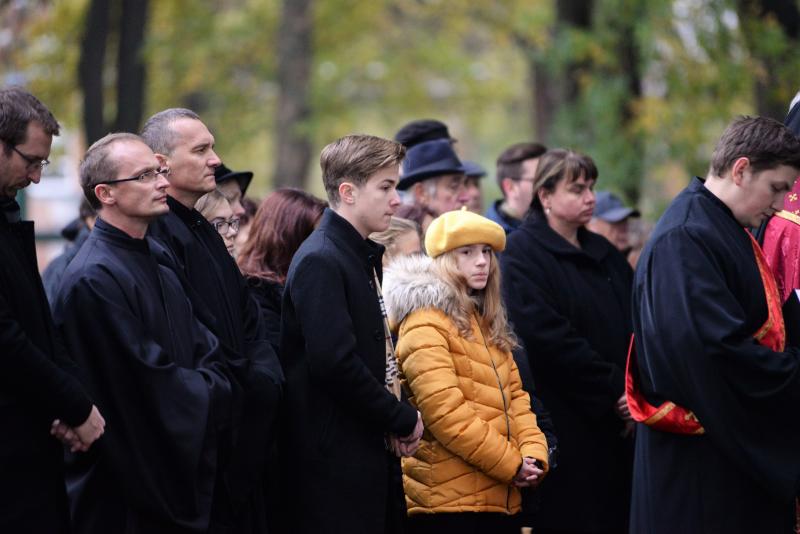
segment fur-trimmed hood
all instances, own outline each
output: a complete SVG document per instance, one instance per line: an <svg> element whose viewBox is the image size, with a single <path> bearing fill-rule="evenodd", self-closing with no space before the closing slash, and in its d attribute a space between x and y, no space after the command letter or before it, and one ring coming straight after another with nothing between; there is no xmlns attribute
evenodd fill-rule
<svg viewBox="0 0 800 534"><path fill-rule="evenodd" d="M401 322L412 312L423 309L438 309L450 316L455 310L456 301L453 289L443 282L438 275L430 257L421 255L396 257L384 271L384 277L382 289L388 318L392 329L398 328Z"/></svg>

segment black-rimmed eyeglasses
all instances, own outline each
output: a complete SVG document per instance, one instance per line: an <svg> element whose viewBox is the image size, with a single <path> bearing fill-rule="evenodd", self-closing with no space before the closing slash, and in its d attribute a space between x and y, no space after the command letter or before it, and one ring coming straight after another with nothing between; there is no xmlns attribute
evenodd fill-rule
<svg viewBox="0 0 800 534"><path fill-rule="evenodd" d="M26 161L27 165L27 170L31 171L38 170L42 170L50 164L50 161L46 159L41 159L36 157L30 156L22 152L10 143L4 140L3 143L10 148Z"/></svg>
<svg viewBox="0 0 800 534"><path fill-rule="evenodd" d="M159 169L152 169L135 176L127 178L103 181L97 183L96 185L102 185L100 184L108 185L131 181L138 181L144 183L149 183L157 179L158 176L169 176L171 171L167 166Z"/></svg>
<svg viewBox="0 0 800 534"><path fill-rule="evenodd" d="M218 233L222 235L226 235L231 230L235 232L239 232L240 222L240 218L233 218L228 220L218 220L211 223L214 228Z"/></svg>

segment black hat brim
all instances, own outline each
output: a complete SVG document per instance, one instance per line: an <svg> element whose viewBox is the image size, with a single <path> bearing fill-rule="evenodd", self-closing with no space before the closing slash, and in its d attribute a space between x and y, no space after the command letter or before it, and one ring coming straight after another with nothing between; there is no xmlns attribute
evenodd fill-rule
<svg viewBox="0 0 800 534"><path fill-rule="evenodd" d="M238 183L243 196L244 195L252 180L254 173L249 171L242 171L238 172L232 172L215 178L217 184L231 180L236 180Z"/></svg>

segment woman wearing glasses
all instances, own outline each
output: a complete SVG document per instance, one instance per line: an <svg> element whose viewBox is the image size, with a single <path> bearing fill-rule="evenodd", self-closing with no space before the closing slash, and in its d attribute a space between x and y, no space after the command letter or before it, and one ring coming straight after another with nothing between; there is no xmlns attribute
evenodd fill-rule
<svg viewBox="0 0 800 534"><path fill-rule="evenodd" d="M235 239L238 233L239 227L239 218L234 217L232 209L227 199L218 190L214 190L200 198L195 207L211 224L220 235L229 253L235 257L236 253L235 246Z"/></svg>

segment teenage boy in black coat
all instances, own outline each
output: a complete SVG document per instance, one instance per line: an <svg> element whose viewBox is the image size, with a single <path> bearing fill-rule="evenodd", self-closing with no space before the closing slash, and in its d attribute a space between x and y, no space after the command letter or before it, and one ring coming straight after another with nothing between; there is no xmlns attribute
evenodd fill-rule
<svg viewBox="0 0 800 534"><path fill-rule="evenodd" d="M53 425L59 436L77 450L84 450L103 433L104 421L75 376L74 369L55 334L48 303L37 268L33 222L20 220L19 206L14 199L18 191L32 183L38 183L50 152L52 136L59 133L59 125L46 107L33 96L19 88L0 89L0 258L0 361L3 371L0 375L0 423L5 431L0 450L0 532L37 532L60 533L70 531L63 473L63 447L49 434L55 419L62 423Z"/></svg>
<svg viewBox="0 0 800 534"><path fill-rule="evenodd" d="M368 234L385 230L400 200L396 191L399 164L405 153L400 144L372 136L347 136L327 146L320 155L323 179L331 207L326 210L319 225L294 256L284 289L280 353L287 379L285 424L281 446L285 503L284 531L298 533L399 533L405 515L396 456L414 454L423 430L420 414L390 391L398 379L378 292L383 247L367 239Z"/></svg>

